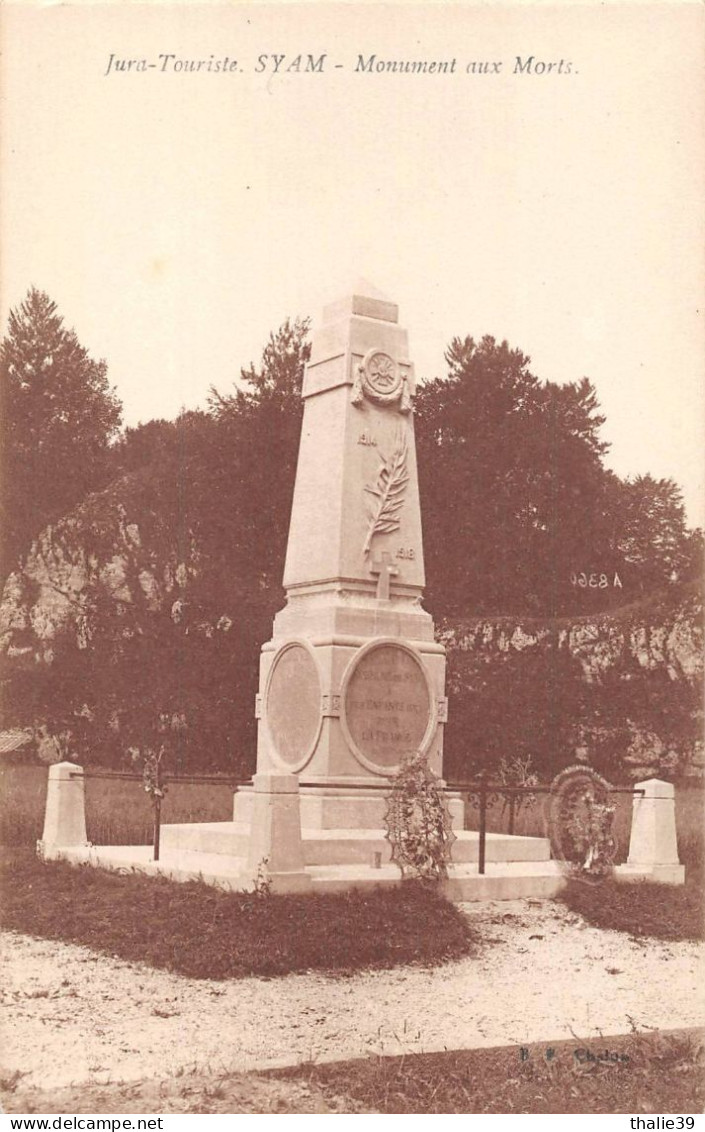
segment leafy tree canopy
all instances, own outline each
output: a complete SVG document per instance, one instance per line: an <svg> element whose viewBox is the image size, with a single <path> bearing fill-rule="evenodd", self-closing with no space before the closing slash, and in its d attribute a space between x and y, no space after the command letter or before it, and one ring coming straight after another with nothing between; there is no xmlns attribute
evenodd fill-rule
<svg viewBox="0 0 705 1132"><path fill-rule="evenodd" d="M303 408L300 396L305 365L310 358L309 320L286 321L269 339L259 364L241 370L240 378L244 386L224 395L212 388L209 404L218 428L217 448L208 457L215 475L227 477L231 511L227 520L231 528L230 536L223 528L224 514L219 525L219 532L230 544L229 570L235 564L241 576L251 579L253 595L270 593L264 604L277 609L282 603L282 578L295 476Z"/></svg>
<svg viewBox="0 0 705 1132"><path fill-rule="evenodd" d="M632 601L651 588L684 578L692 567L693 550L677 485L644 477L626 483L604 468L602 460L608 446L599 438L603 421L594 387L587 378L563 385L539 381L531 372L528 357L488 336L479 341L454 338L446 354L449 376L420 386L416 400L417 441L428 586L427 604L437 616L456 617L478 614L565 615L598 611Z"/></svg>
<svg viewBox="0 0 705 1132"><path fill-rule="evenodd" d="M640 475L620 483L616 507L617 549L628 564L628 569L640 593L646 593L663 585L699 576L702 550L702 532L687 530L681 490L672 479L656 479L650 475Z"/></svg>
<svg viewBox="0 0 705 1132"><path fill-rule="evenodd" d="M225 395L212 391L212 413L185 412L173 422L155 421L127 430L112 452L113 469L124 477L81 509L80 531L55 532L69 558L77 536L93 567L81 598L82 633L68 628L53 640L55 660L28 684L26 665L16 671L13 699L31 703L32 718L45 720L54 734L71 733L76 758L119 762L129 750L168 747L172 768L222 766L240 775L250 769L256 728L253 713L259 648L270 634L273 615L283 603L281 579L301 421L300 391L308 353L307 322L286 323L270 340L259 363L241 371L243 387ZM126 575L110 595L100 565L118 554ZM165 572L174 579L166 588Z"/></svg>
<svg viewBox="0 0 705 1132"><path fill-rule="evenodd" d="M3 577L43 526L64 514L89 492L105 484L108 473L107 449L120 424L121 405L108 383L106 362L92 360L73 330L66 329L54 303L45 293L31 288L22 304L10 314L7 334L0 346L0 398L2 406L2 513L4 536Z"/></svg>

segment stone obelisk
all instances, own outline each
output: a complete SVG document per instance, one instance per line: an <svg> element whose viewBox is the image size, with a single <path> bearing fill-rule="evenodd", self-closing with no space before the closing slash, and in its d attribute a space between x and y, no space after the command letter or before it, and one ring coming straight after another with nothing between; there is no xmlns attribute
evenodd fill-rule
<svg viewBox="0 0 705 1132"><path fill-rule="evenodd" d="M444 649L434 641L432 619L421 607L424 567L414 432L414 371L408 355L407 333L399 326L397 305L365 289L324 309L322 322L315 330L303 387L304 412L284 578L287 605L276 615L272 639L263 646L259 670L257 775L295 774L300 779L302 824L307 828L380 828L384 805L382 792L369 789L395 772L406 758L422 752L435 772L441 775L443 726L446 716Z"/></svg>

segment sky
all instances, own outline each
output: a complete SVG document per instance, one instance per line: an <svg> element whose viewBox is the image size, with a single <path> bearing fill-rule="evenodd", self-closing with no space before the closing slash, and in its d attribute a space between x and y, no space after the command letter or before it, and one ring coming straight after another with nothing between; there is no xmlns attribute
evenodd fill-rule
<svg viewBox="0 0 705 1132"><path fill-rule="evenodd" d="M398 304L419 379L444 375L444 350L453 336L492 334L529 355L535 376L557 382L591 378L607 418L608 464L621 475L672 477L682 486L690 523L705 524L704 324L705 268L705 85L702 80L703 5L674 2L662 4L350 4L346 3L6 4L0 13L4 51L0 71L3 110L0 305L1 326L32 284L49 293L92 356L106 359L129 425L205 405L210 386L226 392L287 316L313 316L363 276ZM386 62L427 63L423 72L393 73ZM136 62L129 70L116 69L116 60ZM188 71L185 60L212 64Z"/></svg>

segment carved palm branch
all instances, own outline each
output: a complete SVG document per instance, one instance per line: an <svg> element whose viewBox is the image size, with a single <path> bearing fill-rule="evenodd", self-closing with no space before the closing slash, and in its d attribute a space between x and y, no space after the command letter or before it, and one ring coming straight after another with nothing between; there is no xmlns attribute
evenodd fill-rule
<svg viewBox="0 0 705 1132"><path fill-rule="evenodd" d="M366 486L364 490L374 498L370 519L370 524L363 551L364 555L369 554L373 536L378 533L389 533L398 530L400 526L400 512L404 502L404 492L409 479L407 467L407 446L405 432L400 432L395 449L388 459L382 463L376 482Z"/></svg>

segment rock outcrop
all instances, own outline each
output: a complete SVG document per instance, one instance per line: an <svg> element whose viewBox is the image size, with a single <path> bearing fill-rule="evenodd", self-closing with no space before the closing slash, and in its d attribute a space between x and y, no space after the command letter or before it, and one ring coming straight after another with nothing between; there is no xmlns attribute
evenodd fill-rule
<svg viewBox="0 0 705 1132"><path fill-rule="evenodd" d="M579 662L585 682L600 682L609 673L622 670L631 676L638 670L665 673L671 680L701 681L703 674L703 650L702 597L695 588L674 590L673 594L657 594L648 601L590 617L549 621L517 618L470 618L455 626L443 626L438 636L451 651L489 655L528 652L549 645L559 651L564 650Z"/></svg>
<svg viewBox="0 0 705 1132"><path fill-rule="evenodd" d="M501 750L503 733L506 746L522 746L521 728L529 731L524 752L540 759L532 750L542 732L553 746L551 761L571 762L580 750L614 776L703 774L703 607L701 590L692 585L659 592L646 601L592 617L543 621L518 618L470 618L455 626L444 626L439 635L448 650L450 711L449 743L484 747L485 754ZM497 722L496 711L506 713L507 719Z"/></svg>
<svg viewBox="0 0 705 1132"><path fill-rule="evenodd" d="M0 654L9 658L32 657L39 662L52 662L56 637L65 631L75 631L79 643L90 632L91 606L102 599L118 608L140 602L153 612L177 601L198 569L198 552L191 531L177 530L173 515L156 513L147 502L151 489L149 476L139 472L115 482L108 490L91 496L65 518L43 530L20 567L6 581L0 605Z"/></svg>

